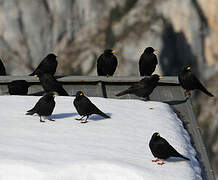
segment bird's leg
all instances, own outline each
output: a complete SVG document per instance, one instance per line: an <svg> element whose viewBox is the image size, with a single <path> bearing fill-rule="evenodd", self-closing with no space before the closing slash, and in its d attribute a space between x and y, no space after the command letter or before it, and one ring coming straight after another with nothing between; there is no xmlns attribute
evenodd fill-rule
<svg viewBox="0 0 218 180"><path fill-rule="evenodd" d="M153 159L152 162L156 162L160 160L158 159L157 157L154 161Z"/></svg>
<svg viewBox="0 0 218 180"><path fill-rule="evenodd" d="M76 118L76 120L84 120L82 119L86 116L81 116L81 118Z"/></svg>
<svg viewBox="0 0 218 180"><path fill-rule="evenodd" d="M108 73L107 76L106 74L107 78L109 77Z"/></svg>
<svg viewBox="0 0 218 180"><path fill-rule="evenodd" d="M87 123L89 121L87 120L89 116L87 115L86 119L80 122L83 123Z"/></svg>
<svg viewBox="0 0 218 180"><path fill-rule="evenodd" d="M185 92L185 96L188 96L188 99L191 95L191 92L193 91L190 90L186 90Z"/></svg>
<svg viewBox="0 0 218 180"><path fill-rule="evenodd" d="M44 119L43 121L40 115L40 122L45 122Z"/></svg>
<svg viewBox="0 0 218 180"><path fill-rule="evenodd" d="M146 101L150 101L150 97L148 96L146 97L145 98Z"/></svg>
<svg viewBox="0 0 218 180"><path fill-rule="evenodd" d="M158 165L162 165L166 163L164 161L163 159L161 163L158 163Z"/></svg>
<svg viewBox="0 0 218 180"><path fill-rule="evenodd" d="M50 117L48 117L48 120L52 121L56 121Z"/></svg>

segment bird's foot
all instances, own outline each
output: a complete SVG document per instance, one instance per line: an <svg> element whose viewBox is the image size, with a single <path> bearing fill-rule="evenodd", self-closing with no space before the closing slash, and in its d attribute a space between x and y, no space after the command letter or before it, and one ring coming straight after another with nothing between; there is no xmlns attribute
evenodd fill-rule
<svg viewBox="0 0 218 180"><path fill-rule="evenodd" d="M81 123L87 123L88 121L86 119L85 121L81 121Z"/></svg>
<svg viewBox="0 0 218 180"><path fill-rule="evenodd" d="M44 120L40 120L40 122L46 122Z"/></svg>
<svg viewBox="0 0 218 180"><path fill-rule="evenodd" d="M158 165L162 165L166 163L164 162L163 160L160 164L159 162Z"/></svg>
<svg viewBox="0 0 218 180"><path fill-rule="evenodd" d="M47 120L54 121L56 120L50 118Z"/></svg>
<svg viewBox="0 0 218 180"><path fill-rule="evenodd" d="M190 98L192 91L190 90L186 91L185 92L185 96L189 96L187 97Z"/></svg>
<svg viewBox="0 0 218 180"><path fill-rule="evenodd" d="M156 162L160 160L158 159L157 157L154 161L153 159L152 162Z"/></svg>
<svg viewBox="0 0 218 180"><path fill-rule="evenodd" d="M79 118L74 118L79 121L82 120L83 120L84 116L83 116Z"/></svg>

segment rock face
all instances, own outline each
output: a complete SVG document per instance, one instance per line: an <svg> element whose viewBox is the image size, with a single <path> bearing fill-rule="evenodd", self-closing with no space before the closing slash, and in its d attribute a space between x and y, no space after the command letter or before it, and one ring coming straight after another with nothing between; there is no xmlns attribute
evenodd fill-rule
<svg viewBox="0 0 218 180"><path fill-rule="evenodd" d="M116 50L119 61L118 69L115 75L138 75L138 60L145 47L152 46L159 49L159 67L156 72L161 72L166 75L173 75L177 74L182 65L189 63L195 67L196 72L205 70L205 64L211 65L216 63L215 58L218 54L215 50L218 45L216 38L217 28L215 22L217 21L214 6L203 8L208 1L204 0L177 0L173 1L167 0L122 0L118 1L114 0L109 1L103 0L39 0L35 1L23 0L19 1L15 0L0 0L0 54L6 66L8 74L26 74L33 70L45 55L51 52L55 52L58 56L59 63L58 70L58 74L96 75L96 60L100 53L106 48L111 48Z"/></svg>
<svg viewBox="0 0 218 180"><path fill-rule="evenodd" d="M203 138L206 145L210 160L211 164L213 165L213 169L214 169L217 176L218 178L218 170L217 172L218 166L218 123L217 119L218 115L218 85L217 87L218 81L218 74L215 75L215 76L208 81L207 85L208 89L212 92L214 96L213 98L209 98L205 95L201 93L200 92L195 103L196 114L197 114L201 129Z"/></svg>

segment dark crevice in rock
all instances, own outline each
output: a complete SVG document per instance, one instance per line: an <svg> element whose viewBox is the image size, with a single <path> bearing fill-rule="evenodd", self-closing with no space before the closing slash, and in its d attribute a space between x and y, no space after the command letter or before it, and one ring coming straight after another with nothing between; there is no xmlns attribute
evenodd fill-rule
<svg viewBox="0 0 218 180"><path fill-rule="evenodd" d="M172 76L176 76L181 69L184 65L191 65L192 67L196 67L197 65L197 61L195 56L192 51L191 46L188 42L183 32L175 32L173 27L171 23L166 21L165 23L165 27L163 32L162 39L163 45L162 50L160 54L160 58L159 63L163 72L163 75ZM196 71L197 69L198 68L194 69Z"/></svg>

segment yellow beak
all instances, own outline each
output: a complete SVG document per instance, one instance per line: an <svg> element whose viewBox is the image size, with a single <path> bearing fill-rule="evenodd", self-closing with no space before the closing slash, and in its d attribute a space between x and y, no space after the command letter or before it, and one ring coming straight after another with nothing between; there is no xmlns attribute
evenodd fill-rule
<svg viewBox="0 0 218 180"><path fill-rule="evenodd" d="M58 95L54 94L53 97L56 97Z"/></svg>
<svg viewBox="0 0 218 180"><path fill-rule="evenodd" d="M160 136L160 133L158 133L157 136Z"/></svg>
<svg viewBox="0 0 218 180"><path fill-rule="evenodd" d="M161 79L164 77L162 76L158 77Z"/></svg>
<svg viewBox="0 0 218 180"><path fill-rule="evenodd" d="M38 75L34 75L35 78L39 76Z"/></svg>
<svg viewBox="0 0 218 180"><path fill-rule="evenodd" d="M158 50L159 49L154 49L154 52L157 52Z"/></svg>
<svg viewBox="0 0 218 180"><path fill-rule="evenodd" d="M112 52L113 54L117 52L115 51L114 49Z"/></svg>
<svg viewBox="0 0 218 180"><path fill-rule="evenodd" d="M191 69L190 65L188 68L187 66L187 70L190 70Z"/></svg>

